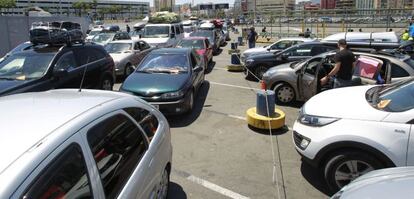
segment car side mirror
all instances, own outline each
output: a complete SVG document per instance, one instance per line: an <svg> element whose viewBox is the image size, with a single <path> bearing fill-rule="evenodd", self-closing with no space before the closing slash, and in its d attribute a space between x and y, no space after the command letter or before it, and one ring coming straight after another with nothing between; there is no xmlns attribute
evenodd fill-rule
<svg viewBox="0 0 414 199"><path fill-rule="evenodd" d="M173 33L171 33L170 36L170 38L175 38L175 34Z"/></svg>
<svg viewBox="0 0 414 199"><path fill-rule="evenodd" d="M193 71L196 72L200 72L204 69L202 67L198 66L194 68Z"/></svg>
<svg viewBox="0 0 414 199"><path fill-rule="evenodd" d="M55 77L60 78L64 77L68 75L68 70L63 68L59 68L61 69L54 70L53 75Z"/></svg>
<svg viewBox="0 0 414 199"><path fill-rule="evenodd" d="M289 58L289 54L287 53L285 53L281 55L281 59L283 60L287 60Z"/></svg>

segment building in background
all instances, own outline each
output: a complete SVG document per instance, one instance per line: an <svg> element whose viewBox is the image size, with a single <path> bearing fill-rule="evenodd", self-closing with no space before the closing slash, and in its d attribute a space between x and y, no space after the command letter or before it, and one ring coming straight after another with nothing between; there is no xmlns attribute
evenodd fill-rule
<svg viewBox="0 0 414 199"><path fill-rule="evenodd" d="M16 7L8 10L8 12L2 14L11 15L25 15L27 8L35 6L39 7L53 15L70 16L101 16L104 18L129 18L139 16L147 16L149 12L149 2L133 1L128 1L102 0L98 0L96 5L94 5L92 0L82 0L88 7L87 9L83 8L79 8L75 5L78 0L43 0L39 1L29 0L17 0L16 3Z"/></svg>
<svg viewBox="0 0 414 199"><path fill-rule="evenodd" d="M154 0L154 7L156 12L161 11L170 11L175 8L175 0Z"/></svg>
<svg viewBox="0 0 414 199"><path fill-rule="evenodd" d="M293 11L295 7L295 0L255 0L256 4L256 9L265 13L272 13L276 15L279 14L286 14L290 11Z"/></svg>
<svg viewBox="0 0 414 199"><path fill-rule="evenodd" d="M321 9L335 9L336 7L336 0L321 0L320 5Z"/></svg>
<svg viewBox="0 0 414 199"><path fill-rule="evenodd" d="M372 11L368 11L371 9L376 9L377 7L375 0L355 0L355 7L358 11L357 10L358 14L364 14L362 15L372 14Z"/></svg>
<svg viewBox="0 0 414 199"><path fill-rule="evenodd" d="M336 9L340 10L342 12L346 12L350 13L351 12L355 12L355 4L354 0L336 0Z"/></svg>

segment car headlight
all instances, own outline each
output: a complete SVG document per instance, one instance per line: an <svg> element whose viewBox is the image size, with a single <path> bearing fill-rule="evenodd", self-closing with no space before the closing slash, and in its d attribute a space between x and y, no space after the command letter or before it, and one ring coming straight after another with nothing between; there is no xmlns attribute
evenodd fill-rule
<svg viewBox="0 0 414 199"><path fill-rule="evenodd" d="M249 65L253 63L255 61L252 59L247 59L245 62L246 65Z"/></svg>
<svg viewBox="0 0 414 199"><path fill-rule="evenodd" d="M327 125L339 120L338 118L326 117L316 116L304 114L302 110L298 119L300 123L305 125L319 127Z"/></svg>
<svg viewBox="0 0 414 199"><path fill-rule="evenodd" d="M162 99L168 99L179 98L183 96L184 96L185 93L182 91L178 91L176 92L165 93L163 94L161 96Z"/></svg>

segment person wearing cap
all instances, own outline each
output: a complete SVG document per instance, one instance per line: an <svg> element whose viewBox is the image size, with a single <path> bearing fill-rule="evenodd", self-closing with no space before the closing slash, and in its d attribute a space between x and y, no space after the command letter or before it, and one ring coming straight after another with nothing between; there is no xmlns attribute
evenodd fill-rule
<svg viewBox="0 0 414 199"><path fill-rule="evenodd" d="M340 39L338 42L338 46L339 50L336 54L334 58L335 62L335 65L333 69L324 77L320 80L320 82L322 86L328 83L329 80L334 77L334 88L344 87L353 85L352 84L352 77L353 69L355 66L355 62L356 60L354 54L348 49L347 48L347 44L345 39Z"/></svg>
<svg viewBox="0 0 414 199"><path fill-rule="evenodd" d="M247 37L249 44L248 43L249 47L250 48L255 48L255 44L258 37L258 36L257 32L256 32L254 27L252 27L251 26L250 31Z"/></svg>

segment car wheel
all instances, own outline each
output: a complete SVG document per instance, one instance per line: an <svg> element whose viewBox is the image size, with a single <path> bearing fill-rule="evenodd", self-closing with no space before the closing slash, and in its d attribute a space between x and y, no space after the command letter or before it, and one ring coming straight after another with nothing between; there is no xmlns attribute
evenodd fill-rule
<svg viewBox="0 0 414 199"><path fill-rule="evenodd" d="M169 172L165 169L162 175L162 176L157 192L157 199L166 199L168 195L169 182L170 182Z"/></svg>
<svg viewBox="0 0 414 199"><path fill-rule="evenodd" d="M256 67L254 72L257 78L262 79L263 75L268 69L267 67L263 66L258 66Z"/></svg>
<svg viewBox="0 0 414 199"><path fill-rule="evenodd" d="M129 63L125 66L125 70L124 74L125 78L129 76L134 70L134 69L130 63Z"/></svg>
<svg viewBox="0 0 414 199"><path fill-rule="evenodd" d="M285 83L280 83L275 86L273 90L274 90L276 97L276 102L282 104L287 104L292 103L295 99L295 92L294 90L289 84Z"/></svg>
<svg viewBox="0 0 414 199"><path fill-rule="evenodd" d="M186 112L189 113L193 110L194 104L194 93L195 92L191 91L189 97L188 105L187 110Z"/></svg>
<svg viewBox="0 0 414 199"><path fill-rule="evenodd" d="M111 78L107 76L104 76L102 80L101 79L100 89L105 90L113 90L113 82Z"/></svg>
<svg viewBox="0 0 414 199"><path fill-rule="evenodd" d="M362 152L356 151L348 151L346 152L336 153L328 159L324 169L324 176L327 183L332 192L336 192L344 186L351 182L351 181L364 174L373 170L384 168L383 164L371 155Z"/></svg>

